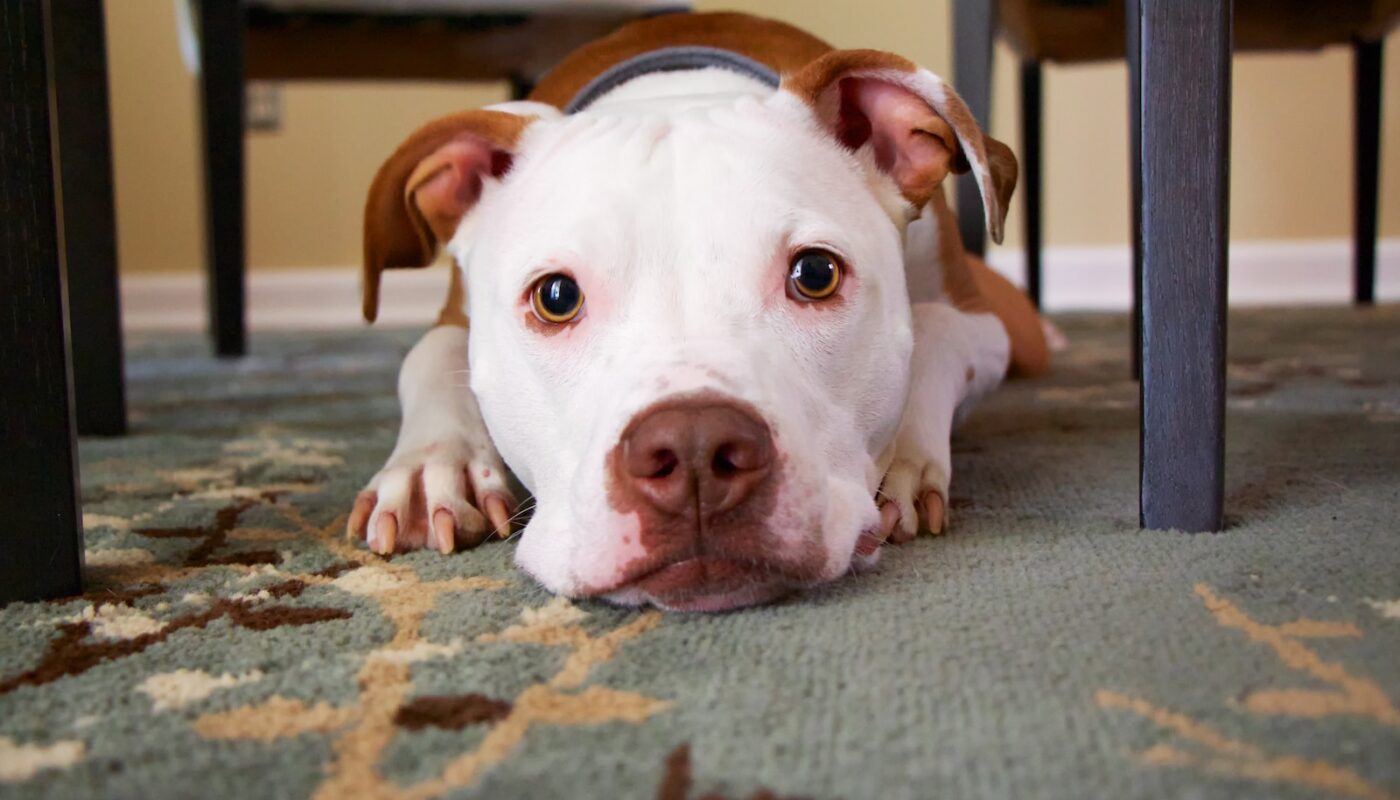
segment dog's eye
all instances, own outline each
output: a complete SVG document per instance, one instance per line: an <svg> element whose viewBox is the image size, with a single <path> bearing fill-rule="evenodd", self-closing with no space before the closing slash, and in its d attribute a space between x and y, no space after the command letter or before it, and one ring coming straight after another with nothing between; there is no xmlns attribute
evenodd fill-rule
<svg viewBox="0 0 1400 800"><path fill-rule="evenodd" d="M584 298L582 291L574 279L564 274L553 273L538 280L532 292L532 304L536 316L544 322L559 324L567 323L576 317L583 306Z"/></svg>
<svg viewBox="0 0 1400 800"><path fill-rule="evenodd" d="M838 259L831 253L820 249L807 249L799 252L792 259L788 278L789 292L796 299L809 301L826 299L835 293L841 282L842 272Z"/></svg>

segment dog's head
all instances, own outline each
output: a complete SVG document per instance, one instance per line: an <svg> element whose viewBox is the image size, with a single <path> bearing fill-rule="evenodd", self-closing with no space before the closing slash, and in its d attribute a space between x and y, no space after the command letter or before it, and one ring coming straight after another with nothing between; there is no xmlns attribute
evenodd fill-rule
<svg viewBox="0 0 1400 800"><path fill-rule="evenodd" d="M906 399L912 345L902 243L904 225L935 195L948 173L970 170L979 178L992 237L999 239L1006 195L1004 146L984 137L962 101L935 75L895 56L875 51L834 51L787 78L771 96L740 92L722 102L628 109L623 106L565 116L539 104L515 103L440 119L412 135L382 168L371 191L366 220L366 314L372 318L379 273L385 267L425 265L445 246L465 273L470 321L470 383L500 453L538 502L516 553L519 565L554 592L676 608L719 609L761 602L791 590L838 577L875 550L860 538L877 525L876 494Z"/></svg>

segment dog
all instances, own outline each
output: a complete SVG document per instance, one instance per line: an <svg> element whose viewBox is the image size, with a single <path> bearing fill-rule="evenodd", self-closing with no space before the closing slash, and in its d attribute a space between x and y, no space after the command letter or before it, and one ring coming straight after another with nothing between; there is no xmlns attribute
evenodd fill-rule
<svg viewBox="0 0 1400 800"><path fill-rule="evenodd" d="M398 380L403 422L393 454L354 502L347 533L382 554L425 547L448 553L509 531L519 495L506 466L536 502L514 553L518 566L555 594L679 610L716 611L763 603L873 564L884 541L908 541L922 528L938 533L946 526L954 419L1013 372L1044 372L1049 356L1037 312L1017 289L965 252L941 184L949 174L971 172L980 189L989 236L999 242L1018 167L1008 147L984 134L958 95L935 74L889 52L837 49L790 25L741 14L665 14L635 22L576 51L540 81L529 98L447 116L416 130L383 164L369 190L365 216L364 315L373 322L382 271L427 266L444 250L455 261L448 297L437 324L410 350Z"/></svg>

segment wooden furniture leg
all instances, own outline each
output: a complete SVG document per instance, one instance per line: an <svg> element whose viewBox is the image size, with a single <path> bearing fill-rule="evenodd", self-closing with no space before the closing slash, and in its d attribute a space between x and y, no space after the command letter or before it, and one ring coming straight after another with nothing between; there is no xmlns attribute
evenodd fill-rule
<svg viewBox="0 0 1400 800"><path fill-rule="evenodd" d="M1379 191L1381 108L1384 41L1359 41L1353 42L1354 64L1354 256L1353 295L1356 305L1373 305L1375 300L1378 195Z"/></svg>
<svg viewBox="0 0 1400 800"><path fill-rule="evenodd" d="M44 3L27 0L0 0L0 96L6 99L0 117L0 387L0 438L5 444L0 473L0 603L56 597L80 592L83 551L68 348L60 234L52 160Z"/></svg>
<svg viewBox="0 0 1400 800"><path fill-rule="evenodd" d="M954 86L985 131L989 126L991 102L991 78L995 16L993 0L955 0L953 5L954 41ZM974 179L967 174L956 181L956 204L963 243L968 251L981 256L985 251L986 235L979 192Z"/></svg>
<svg viewBox="0 0 1400 800"><path fill-rule="evenodd" d="M245 295L244 120L244 4L230 0L201 0L197 5L199 15L201 112L204 158L209 322L215 353L220 356L240 356L246 352Z"/></svg>
<svg viewBox="0 0 1400 800"><path fill-rule="evenodd" d="M1025 281L1026 293L1036 308L1042 307L1042 215L1043 119L1042 64L1037 61L1022 62L1020 75L1021 159L1023 178L1021 182L1025 212L1024 226L1025 234Z"/></svg>
<svg viewBox="0 0 1400 800"><path fill-rule="evenodd" d="M1212 532L1222 528L1228 217L1228 178L1232 17L1231 0L1202 0L1190 4L1167 0L1137 0L1137 14L1129 20L1139 36L1138 80L1141 86L1139 167L1142 192L1142 303L1143 325L1141 401L1140 522L1146 528Z"/></svg>
<svg viewBox="0 0 1400 800"><path fill-rule="evenodd" d="M62 218L75 222L63 231L74 380L76 425L79 434L118 435L126 432L126 416L115 219L104 16L102 0L66 0L51 5L51 24Z"/></svg>

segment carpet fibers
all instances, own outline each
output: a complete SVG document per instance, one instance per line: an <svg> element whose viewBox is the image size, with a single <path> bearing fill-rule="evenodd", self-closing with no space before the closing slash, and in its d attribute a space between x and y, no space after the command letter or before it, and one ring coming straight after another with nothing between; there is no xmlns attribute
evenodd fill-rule
<svg viewBox="0 0 1400 800"><path fill-rule="evenodd" d="M251 358L217 363L194 337L137 337L130 346L132 436L81 443L88 595L0 608L0 797L618 797L703 798L1144 797L1397 798L1400 783L1400 306L1372 310L1268 310L1232 317L1226 532L1199 536L1136 529L1137 387L1127 378L1127 330L1121 317L1061 317L1072 345L1046 379L1013 383L982 406L956 436L950 533L887 549L878 569L770 607L714 616L631 611L552 598L511 566L512 542L449 556L421 552L383 560L342 538L351 498L389 452L398 423L393 376L413 334L391 331L255 336Z"/></svg>

